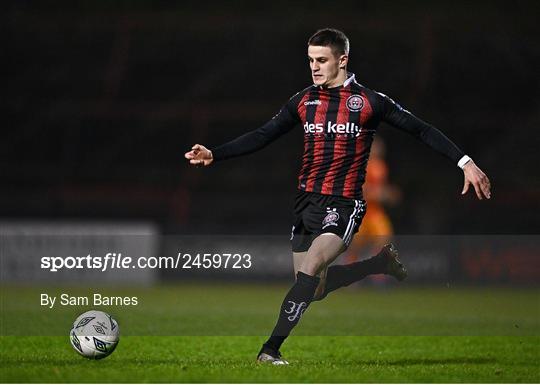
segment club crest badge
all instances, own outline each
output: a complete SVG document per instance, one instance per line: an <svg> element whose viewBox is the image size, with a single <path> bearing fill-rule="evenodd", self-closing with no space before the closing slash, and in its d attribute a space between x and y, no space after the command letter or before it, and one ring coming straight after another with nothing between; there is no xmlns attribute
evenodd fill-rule
<svg viewBox="0 0 540 385"><path fill-rule="evenodd" d="M330 226L338 226L339 215L336 211L336 209L333 209L327 208L327 214L323 220L322 223L322 227L323 229Z"/></svg>
<svg viewBox="0 0 540 385"><path fill-rule="evenodd" d="M364 99L359 95L355 94L348 97L346 103L347 108L352 112L356 112L361 111L364 106Z"/></svg>

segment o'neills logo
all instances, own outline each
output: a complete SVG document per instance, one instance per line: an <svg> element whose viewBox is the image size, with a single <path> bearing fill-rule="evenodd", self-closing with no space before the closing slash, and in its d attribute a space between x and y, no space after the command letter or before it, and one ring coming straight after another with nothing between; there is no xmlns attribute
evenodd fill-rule
<svg viewBox="0 0 540 385"><path fill-rule="evenodd" d="M306 122L303 127L306 134L314 134L318 133L331 134L348 134L356 136L360 136L359 135L361 131L361 127L354 123L348 122L344 124L340 124L328 122L326 126L322 123L310 123Z"/></svg>
<svg viewBox="0 0 540 385"><path fill-rule="evenodd" d="M322 103L321 101L317 99L318 100L313 100L304 102L305 107L306 106L311 105L321 105Z"/></svg>

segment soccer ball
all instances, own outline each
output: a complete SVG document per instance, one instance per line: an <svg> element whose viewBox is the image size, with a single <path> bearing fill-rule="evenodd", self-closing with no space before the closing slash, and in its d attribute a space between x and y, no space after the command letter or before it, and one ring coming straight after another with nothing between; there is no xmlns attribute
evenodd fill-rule
<svg viewBox="0 0 540 385"><path fill-rule="evenodd" d="M85 357L91 359L99 359L104 358L111 354L115 349L119 341L119 330L118 323L108 314L101 311L92 310L82 314L74 321L73 326L70 332L70 342L76 352Z"/></svg>

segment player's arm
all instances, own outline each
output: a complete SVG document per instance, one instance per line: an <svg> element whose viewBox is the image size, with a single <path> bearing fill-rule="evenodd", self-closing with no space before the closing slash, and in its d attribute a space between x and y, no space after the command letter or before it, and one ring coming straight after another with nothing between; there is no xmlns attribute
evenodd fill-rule
<svg viewBox="0 0 540 385"><path fill-rule="evenodd" d="M468 156L456 145L438 129L418 118L397 104L385 95L379 93L382 110L382 120L383 120L400 129L409 133L435 150L449 158L463 170L464 174L464 186L461 194L464 194L468 191L470 184L474 187L477 197L481 200L485 197L490 200L491 194L491 187L489 179L481 169L477 167L473 160Z"/></svg>
<svg viewBox="0 0 540 385"><path fill-rule="evenodd" d="M204 146L199 144L195 144L190 151L185 154L186 159L190 160L190 164L202 166L208 166L214 162L252 153L263 148L284 134L292 129L299 120L294 103L294 98L280 110L280 112L264 125L233 140L210 150Z"/></svg>

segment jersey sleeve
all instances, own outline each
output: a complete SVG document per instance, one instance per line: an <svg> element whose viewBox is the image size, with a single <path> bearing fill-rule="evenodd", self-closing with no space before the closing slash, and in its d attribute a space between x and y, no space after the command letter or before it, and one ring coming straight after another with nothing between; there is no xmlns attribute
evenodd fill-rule
<svg viewBox="0 0 540 385"><path fill-rule="evenodd" d="M252 153L263 148L283 135L291 130L300 120L297 109L298 99L298 93L290 99L272 119L260 127L245 134L233 140L212 149L213 159L217 161Z"/></svg>
<svg viewBox="0 0 540 385"><path fill-rule="evenodd" d="M410 134L436 151L444 155L457 164L460 159L465 155L463 151L438 129L418 118L414 115L400 106L387 96L377 92L381 106L381 120L386 122L397 128Z"/></svg>

